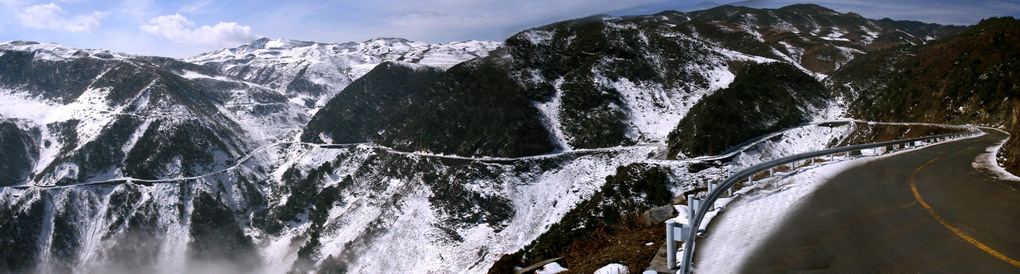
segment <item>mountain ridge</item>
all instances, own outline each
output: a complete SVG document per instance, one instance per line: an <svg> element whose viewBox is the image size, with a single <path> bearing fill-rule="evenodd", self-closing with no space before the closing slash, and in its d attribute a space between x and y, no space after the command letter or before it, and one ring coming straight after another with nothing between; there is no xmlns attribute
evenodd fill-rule
<svg viewBox="0 0 1020 274"><path fill-rule="evenodd" d="M322 107L327 101L356 79L362 76L380 63L387 61L400 61L426 65L446 69L462 61L486 55L500 43L474 40L469 41L432 44L399 38L376 38L362 42L328 43L282 39L261 38L232 48L226 48L184 59L185 61L210 67L227 76L263 85L282 93L311 109Z"/></svg>

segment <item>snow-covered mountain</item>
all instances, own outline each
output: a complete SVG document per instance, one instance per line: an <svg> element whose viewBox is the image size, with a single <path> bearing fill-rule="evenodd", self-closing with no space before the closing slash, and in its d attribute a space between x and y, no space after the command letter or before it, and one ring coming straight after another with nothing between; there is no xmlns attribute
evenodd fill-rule
<svg viewBox="0 0 1020 274"><path fill-rule="evenodd" d="M226 167L235 159L266 143L285 138L297 131L308 119L302 108L289 102L281 94L254 84L227 79L204 67L167 58L135 56L98 50L77 50L56 45L25 42L9 42L0 45L0 110L5 122L17 125L20 130L32 136L35 146L32 168L19 184L52 185L74 184L126 177L149 179L191 176Z"/></svg>
<svg viewBox="0 0 1020 274"><path fill-rule="evenodd" d="M598 16L561 22L517 33L503 43L472 41L433 45L399 39L382 39L340 44L264 39L182 60L24 42L0 43L0 186L0 223L0 249L20 251L0 253L0 272L319 272L387 273L392 272L484 272L497 262L519 265L559 254L568 246L535 242L551 231L575 231L563 219L582 203L599 203L603 210L585 215L612 219L657 205L647 197L672 197L694 190L732 170L774 157L830 146L856 127L855 123L807 124L735 149L732 139L715 145L735 153L677 161L661 159L680 139L714 138L702 119L678 128L684 118L709 117L732 100L746 100L760 79L797 79L798 85L768 84L779 87L768 97L783 99L731 105L762 110L759 130L776 130L839 115L843 107L838 96L816 91L819 81L852 59L884 48L927 43L925 37L940 38L960 28L906 22L870 20L813 6L760 10L724 6L700 12L671 12L624 18ZM727 130L744 121L720 121ZM614 202L591 201L612 194ZM632 191L631 185L657 185Z"/></svg>
<svg viewBox="0 0 1020 274"><path fill-rule="evenodd" d="M262 38L233 48L226 48L185 59L185 61L212 67L226 75L265 86L285 94L293 100L312 108L318 108L357 78L359 78L379 64L386 61L398 61L435 67L445 69L463 61L484 56L501 44L489 41L468 41L439 44L432 44L396 38L379 38L361 42L335 43L325 43L280 39Z"/></svg>
<svg viewBox="0 0 1020 274"><path fill-rule="evenodd" d="M398 98L376 97L390 105L401 104L395 100L415 99L406 109L379 120L383 124L362 135L374 135L373 141L400 149L472 156L526 156L582 148L595 148L648 143L664 144L668 135L697 102L730 84L738 71L748 63L781 62L790 64L819 79L850 60L869 51L891 47L925 43L920 37L939 37L951 34L960 28L908 22L868 20L855 14L842 14L816 5L794 5L787 8L762 10L728 6L688 13L668 11L653 15L621 18L596 16L552 24L524 31L509 38L503 46L488 56L469 61L448 70L416 97ZM347 123L318 123L335 120L351 109L382 102L349 99L342 96L330 103L337 112L317 114L303 135L306 142L321 142L320 134L347 130ZM818 112L808 115L832 117L840 112L816 108ZM697 132L687 132L689 138L698 138Z"/></svg>

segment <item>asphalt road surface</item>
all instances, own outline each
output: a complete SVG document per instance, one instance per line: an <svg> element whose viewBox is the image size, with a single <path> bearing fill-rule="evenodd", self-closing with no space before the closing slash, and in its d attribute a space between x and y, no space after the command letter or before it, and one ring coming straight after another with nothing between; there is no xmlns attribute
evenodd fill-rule
<svg viewBox="0 0 1020 274"><path fill-rule="evenodd" d="M975 169L972 165L976 157L1007 136L997 131L989 131L985 136L942 144L873 161L850 169L838 175L821 187L788 219L784 220L779 233L769 236L741 268L744 273L966 273L1020 273L1020 183L995 180L988 171Z"/></svg>

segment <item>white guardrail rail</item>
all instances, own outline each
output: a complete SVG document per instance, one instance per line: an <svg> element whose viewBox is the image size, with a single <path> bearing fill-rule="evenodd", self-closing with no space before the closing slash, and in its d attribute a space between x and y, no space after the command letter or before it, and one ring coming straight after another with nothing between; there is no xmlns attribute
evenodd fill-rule
<svg viewBox="0 0 1020 274"><path fill-rule="evenodd" d="M667 264L672 269L676 269L677 265L676 256L676 241L683 241L683 259L679 270L683 273L690 273L695 246L695 241L699 232L696 228L699 228L706 214L713 206L717 199L728 193L732 196L731 188L746 179L751 182L754 176L768 170L793 163L791 170L797 168L797 162L828 156L854 152L878 148L886 148L884 152L880 152L878 155L895 151L896 149L909 148L975 136L984 134L979 130L969 132L939 135L840 147L799 154L783 157L758 164L739 171L731 175L721 183L709 183L709 192L705 199L698 199L689 194L688 201L688 225L679 224L674 221L666 222L667 240ZM768 174L775 174L775 171Z"/></svg>

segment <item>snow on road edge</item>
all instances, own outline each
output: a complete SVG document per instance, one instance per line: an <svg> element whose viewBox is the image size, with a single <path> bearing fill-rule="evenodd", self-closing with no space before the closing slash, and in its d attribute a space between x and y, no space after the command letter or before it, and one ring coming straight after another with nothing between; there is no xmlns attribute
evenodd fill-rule
<svg viewBox="0 0 1020 274"><path fill-rule="evenodd" d="M986 148L986 152L977 156L971 166L979 170L986 170L992 173L995 178L999 180L1020 182L1020 177L1017 176L1009 172L999 165L996 157L998 153L1005 144L1013 136L1010 136L995 145ZM1004 131L992 128L985 128L999 131L1008 134Z"/></svg>

